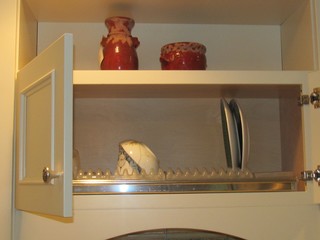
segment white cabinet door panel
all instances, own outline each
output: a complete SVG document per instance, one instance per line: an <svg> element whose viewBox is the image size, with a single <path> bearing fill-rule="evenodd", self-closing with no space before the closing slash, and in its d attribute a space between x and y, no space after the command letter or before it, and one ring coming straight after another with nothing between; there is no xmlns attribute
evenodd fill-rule
<svg viewBox="0 0 320 240"><path fill-rule="evenodd" d="M72 103L73 95L72 76L73 68L72 64L73 60L73 39L71 34L66 34L59 39L22 69L18 73L16 88L16 188L16 206L18 209L67 217L72 215L72 128L73 108ZM51 172L51 176L58 175L44 183L43 176L43 168L48 168Z"/></svg>

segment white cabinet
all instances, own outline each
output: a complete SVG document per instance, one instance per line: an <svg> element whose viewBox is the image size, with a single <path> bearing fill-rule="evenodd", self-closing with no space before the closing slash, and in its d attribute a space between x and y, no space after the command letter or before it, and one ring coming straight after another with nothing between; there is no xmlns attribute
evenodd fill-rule
<svg viewBox="0 0 320 240"><path fill-rule="evenodd" d="M100 216L105 219L111 214L115 224L124 221L121 215L125 210L142 214L159 214L159 210L165 210L147 228L180 227L227 231L224 225L208 226L208 221L217 221L217 217L211 216L215 210L230 217L232 207L239 216L254 205L263 217L265 206L275 208L286 205L286 213L294 206L312 205L318 203L320 195L317 183L306 184L298 179L301 171L316 169L320 153L315 144L319 141L320 129L316 123L320 121L320 112L310 104L299 107L298 98L305 94L309 96L313 89L319 87L318 58L314 15L316 11L314 1L241 1L195 1L120 1L77 1L77 5L66 1L54 1L20 0L19 50L18 55L19 69L17 85L17 120L24 120L17 124L16 159L16 205L18 209L67 217L74 215L75 223L64 231L76 230L80 237L86 235L83 227L90 223L90 217ZM190 168L206 169L215 168L216 178L196 182L214 189L205 189L206 194L158 194L162 191L170 192L170 186L185 185L188 181L157 182L159 189L148 195L145 189L153 189L154 181L144 183L143 195L125 195L119 190L109 190L123 186L141 186L139 181L121 180L111 183L105 174L107 169L115 170L118 154L118 142L130 138L145 141L156 153L160 160L160 165L165 171ZM97 51L100 39L106 30L101 22L109 15L130 15L137 21L136 28L142 44L139 54L141 61L141 71L98 71ZM251 145L248 174L238 171L234 172L226 169L219 103L221 98L235 98L241 103L250 127ZM181 41L181 37L204 42L208 49L208 71L161 71L158 59L161 45L169 41ZM73 182L74 197L72 195L72 147L79 149L82 167L84 171L102 169L105 182L97 181L96 175L87 181L77 180ZM97 238L110 237L132 231L142 230L148 219L142 216L143 223L136 222L124 230L114 228L113 223L106 223L112 230L109 235L101 226L93 227L89 235L95 232ZM187 211L185 220L169 221L166 226L160 222L167 217L182 213L182 208ZM49 167L56 177L45 184L41 178L43 167ZM246 237L255 236L248 230L232 228L228 233ZM72 36L68 33L48 48L49 44L63 32L73 32L74 43L72 48ZM21 212L32 223L37 222L36 217ZM196 217L200 220L192 226L185 221ZM270 216L277 217L276 209L271 209ZM158 8L156 13L150 15L150 9ZM42 54L36 55L41 49L46 49ZM159 37L152 39L157 32ZM23 81L30 76L32 80ZM54 66L52 61L61 66ZM196 192L189 189L188 193Z"/></svg>

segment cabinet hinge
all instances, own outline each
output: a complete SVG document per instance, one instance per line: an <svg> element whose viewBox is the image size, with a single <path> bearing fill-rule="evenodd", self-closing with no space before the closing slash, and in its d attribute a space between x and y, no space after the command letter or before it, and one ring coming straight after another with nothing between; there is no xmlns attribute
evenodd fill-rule
<svg viewBox="0 0 320 240"><path fill-rule="evenodd" d="M309 95L300 95L298 99L298 103L300 106L304 105L308 105L309 103Z"/></svg>
<svg viewBox="0 0 320 240"><path fill-rule="evenodd" d="M301 172L301 178L299 178L303 181L310 181L315 180L318 184L320 187L320 164L315 171L305 171Z"/></svg>
<svg viewBox="0 0 320 240"><path fill-rule="evenodd" d="M312 93L309 95L305 94L301 94L298 100L298 104L301 106L304 105L308 105L310 102L314 107L315 109L320 108L320 88L314 88Z"/></svg>

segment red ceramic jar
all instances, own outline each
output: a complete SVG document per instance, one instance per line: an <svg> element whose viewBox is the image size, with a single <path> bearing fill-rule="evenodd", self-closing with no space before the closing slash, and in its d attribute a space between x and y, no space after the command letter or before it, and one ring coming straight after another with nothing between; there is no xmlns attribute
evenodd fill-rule
<svg viewBox="0 0 320 240"><path fill-rule="evenodd" d="M166 45L161 48L161 54L160 58L161 66L162 70L205 70L207 66L205 52L206 54L206 47L200 43L192 42L178 42L176 43L171 43Z"/></svg>
<svg viewBox="0 0 320 240"><path fill-rule="evenodd" d="M103 70L138 70L138 59L137 55L136 50L140 43L137 37L131 37L131 31L135 23L133 19L126 17L112 17L105 20L105 23L109 32L107 37L103 37L101 41L101 45L103 49L103 58L99 67Z"/></svg>

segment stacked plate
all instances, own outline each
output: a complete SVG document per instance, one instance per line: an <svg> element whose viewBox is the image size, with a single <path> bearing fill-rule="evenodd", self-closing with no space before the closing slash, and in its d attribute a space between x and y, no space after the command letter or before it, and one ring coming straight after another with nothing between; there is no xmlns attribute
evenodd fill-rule
<svg viewBox="0 0 320 240"><path fill-rule="evenodd" d="M237 101L233 99L228 103L226 99L221 99L220 105L221 107L221 115L223 132L225 149L227 162L227 167L235 170L240 169L242 170L247 169L248 159L249 159L250 141L249 130L248 125L241 108Z"/></svg>

